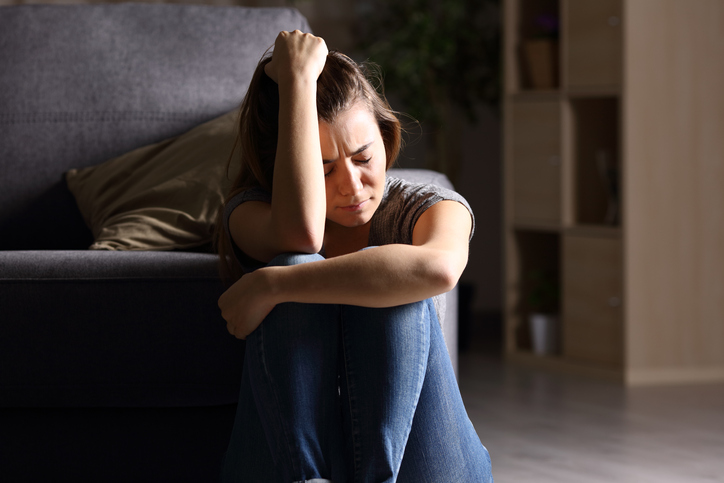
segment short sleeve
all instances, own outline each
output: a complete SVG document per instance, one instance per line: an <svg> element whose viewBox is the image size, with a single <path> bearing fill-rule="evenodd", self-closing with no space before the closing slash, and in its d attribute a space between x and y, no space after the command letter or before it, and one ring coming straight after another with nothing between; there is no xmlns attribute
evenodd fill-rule
<svg viewBox="0 0 724 483"><path fill-rule="evenodd" d="M235 245L231 236L229 225L229 220L232 213L236 208L245 202L252 201L259 201L271 203L271 193L262 188L250 188L239 193L230 199L224 208L223 217L224 230L233 248L234 255L242 269L246 273L253 271L266 265L265 264L247 255Z"/></svg>
<svg viewBox="0 0 724 483"><path fill-rule="evenodd" d="M373 219L370 234L370 245L381 245L397 243L411 244L414 228L420 216L428 209L437 203L446 200L459 202L467 209L471 216L472 226L470 236L471 240L475 229L475 220L472 209L466 199L458 193L452 190L429 184L416 184L392 177L388 178L384 197Z"/></svg>

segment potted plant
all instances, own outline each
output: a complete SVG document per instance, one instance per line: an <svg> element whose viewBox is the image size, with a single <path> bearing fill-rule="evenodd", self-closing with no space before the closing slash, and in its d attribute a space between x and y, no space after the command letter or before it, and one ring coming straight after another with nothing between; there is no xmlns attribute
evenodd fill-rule
<svg viewBox="0 0 724 483"><path fill-rule="evenodd" d="M559 281L556 272L545 270L532 270L528 275L529 289L527 301L529 318L529 327L533 352L540 355L551 355L559 352L560 330L560 319L559 315L560 297Z"/></svg>
<svg viewBox="0 0 724 483"><path fill-rule="evenodd" d="M534 34L522 40L523 71L526 75L527 84L530 88L539 90L554 89L558 87L559 53L558 41L559 37L559 20L556 14L542 14L535 17L532 30Z"/></svg>
<svg viewBox="0 0 724 483"><path fill-rule="evenodd" d="M475 103L485 103L497 109L500 96L500 18L499 0L398 0L394 2L371 0L365 3L367 12L360 25L360 49L374 62L384 67L386 89L397 96L409 114L432 132L430 152L434 154L427 167L445 173L455 181L459 158L460 110L470 122L476 122Z"/></svg>

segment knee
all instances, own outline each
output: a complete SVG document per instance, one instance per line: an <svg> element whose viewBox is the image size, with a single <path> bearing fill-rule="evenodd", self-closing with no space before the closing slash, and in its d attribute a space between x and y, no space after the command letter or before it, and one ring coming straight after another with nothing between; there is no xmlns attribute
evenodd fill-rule
<svg viewBox="0 0 724 483"><path fill-rule="evenodd" d="M388 308L389 311L394 314L394 317L398 319L413 321L416 323L428 323L432 318L436 318L436 310L432 299L426 299L421 301Z"/></svg>
<svg viewBox="0 0 724 483"><path fill-rule="evenodd" d="M323 260L325 258L318 254L289 253L285 253L277 256L270 261L267 266L289 266Z"/></svg>
<svg viewBox="0 0 724 483"><path fill-rule="evenodd" d="M421 301L404 304L396 306L374 308L350 305L345 306L346 310L351 313L363 313L366 317L371 313L378 314L381 318L406 319L417 321L435 316L435 307L432 299L426 299Z"/></svg>
<svg viewBox="0 0 724 483"><path fill-rule="evenodd" d="M427 300L391 307L377 308L343 305L341 309L342 320L349 323L352 327L361 327L365 331L371 333L378 329L390 336L397 333L403 337L407 334L419 332L429 334L431 322L436 319L434 306L428 298Z"/></svg>

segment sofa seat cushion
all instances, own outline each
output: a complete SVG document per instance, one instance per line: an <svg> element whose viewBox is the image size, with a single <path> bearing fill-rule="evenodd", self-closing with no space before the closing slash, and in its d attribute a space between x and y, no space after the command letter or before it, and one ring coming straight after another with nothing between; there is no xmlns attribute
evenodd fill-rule
<svg viewBox="0 0 724 483"><path fill-rule="evenodd" d="M243 344L229 335L216 303L224 289L217 275L217 257L212 254L173 252L45 251L9 251L0 253L0 407L128 407L199 406L235 403L237 397L243 358Z"/></svg>

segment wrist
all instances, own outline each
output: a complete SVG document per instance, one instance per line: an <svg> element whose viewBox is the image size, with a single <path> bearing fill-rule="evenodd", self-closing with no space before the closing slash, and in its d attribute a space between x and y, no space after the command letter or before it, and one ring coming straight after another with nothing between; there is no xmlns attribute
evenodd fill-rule
<svg viewBox="0 0 724 483"><path fill-rule="evenodd" d="M291 116L290 122L301 119L306 119L305 126L312 118L317 119L316 103L317 87L316 81L312 81L307 79L293 77L286 82L281 82L279 85L280 112L286 112L287 116ZM280 115L280 124L284 117ZM319 145L318 136L315 144ZM314 124L316 130L316 121Z"/></svg>
<svg viewBox="0 0 724 483"><path fill-rule="evenodd" d="M265 299L265 303L274 306L288 301L283 289L284 272L287 267L274 266L256 270L260 277L259 282L262 288L261 293L264 294Z"/></svg>
<svg viewBox="0 0 724 483"><path fill-rule="evenodd" d="M278 85L280 89L280 94L285 92L294 93L301 93L308 94L312 92L316 94L317 84L317 77L311 74L290 71L283 74L280 73Z"/></svg>

